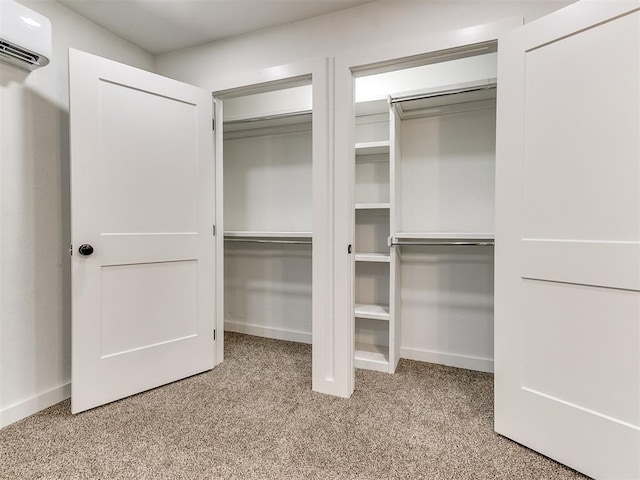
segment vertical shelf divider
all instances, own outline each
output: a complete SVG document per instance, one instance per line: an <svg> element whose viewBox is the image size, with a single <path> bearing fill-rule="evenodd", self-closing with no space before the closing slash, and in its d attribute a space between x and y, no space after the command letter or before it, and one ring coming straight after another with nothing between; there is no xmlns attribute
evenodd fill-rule
<svg viewBox="0 0 640 480"><path fill-rule="evenodd" d="M401 230L402 210L400 190L401 180L401 118L394 104L389 101L390 138L390 241ZM401 308L401 259L400 248L390 245L390 290L389 294L390 302L389 345L389 361L390 373L394 373L400 358L401 332L400 312Z"/></svg>

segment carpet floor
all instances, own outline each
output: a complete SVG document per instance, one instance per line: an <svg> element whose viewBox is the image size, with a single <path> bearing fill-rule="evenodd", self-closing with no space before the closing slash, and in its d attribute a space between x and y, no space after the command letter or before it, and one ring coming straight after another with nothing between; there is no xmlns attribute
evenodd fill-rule
<svg viewBox="0 0 640 480"><path fill-rule="evenodd" d="M307 345L228 333L225 340L225 362L213 370L72 417L68 400L0 430L0 479L414 479L546 479L577 479L586 477L493 432L493 375L406 360L402 360L395 375L356 370L356 393L348 400L311 392L311 347Z"/></svg>

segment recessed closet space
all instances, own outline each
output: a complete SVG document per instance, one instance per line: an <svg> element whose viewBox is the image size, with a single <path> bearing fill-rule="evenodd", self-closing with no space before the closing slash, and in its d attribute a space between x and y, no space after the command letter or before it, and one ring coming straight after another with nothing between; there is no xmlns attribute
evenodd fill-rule
<svg viewBox="0 0 640 480"><path fill-rule="evenodd" d="M224 202L224 280L225 330L279 339L311 343L312 307L312 85L295 85L288 88L224 99L223 170Z"/></svg>
<svg viewBox="0 0 640 480"><path fill-rule="evenodd" d="M484 371L493 371L493 274L496 83L496 55L494 45L472 53L458 52L420 66L356 77L354 218L355 248L355 367L394 373L400 357Z"/></svg>

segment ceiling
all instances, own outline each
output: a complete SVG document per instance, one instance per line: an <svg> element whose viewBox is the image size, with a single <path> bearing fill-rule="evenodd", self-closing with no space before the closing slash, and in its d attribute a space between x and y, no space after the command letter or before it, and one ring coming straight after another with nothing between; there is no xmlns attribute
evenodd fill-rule
<svg viewBox="0 0 640 480"><path fill-rule="evenodd" d="M261 29L289 23L367 3L372 0L58 0L64 5L152 54L158 54L202 44Z"/></svg>

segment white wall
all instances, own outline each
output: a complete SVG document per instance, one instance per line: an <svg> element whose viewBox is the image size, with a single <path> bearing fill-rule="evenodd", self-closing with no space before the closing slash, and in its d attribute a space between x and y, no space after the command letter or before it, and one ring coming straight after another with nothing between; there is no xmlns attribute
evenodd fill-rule
<svg viewBox="0 0 640 480"><path fill-rule="evenodd" d="M21 3L50 18L53 29L53 52L50 65L29 74L8 65L0 64L0 249L0 427L57 402L69 395L70 367L70 267L68 251L70 240L69 185L69 131L67 53L69 46L146 69L154 67L152 56L51 0Z"/></svg>
<svg viewBox="0 0 640 480"><path fill-rule="evenodd" d="M312 214L312 153L310 124L307 130L248 136L225 140L224 187L224 231L293 232L312 232ZM300 125L303 129L307 125Z"/></svg>
<svg viewBox="0 0 640 480"><path fill-rule="evenodd" d="M156 71L161 74L206 88L217 75L294 62L309 57L332 56L349 49L359 48L424 34L425 30L446 31L516 17L524 18L528 22L573 2L568 0L549 1L451 0L430 1L426 0L380 0L371 3L338 12L213 43L206 45L160 55L156 57Z"/></svg>
<svg viewBox="0 0 640 480"><path fill-rule="evenodd" d="M312 258L310 245L258 245L254 244L226 242L224 259L225 265L225 330L292 341L311 343L312 321Z"/></svg>

